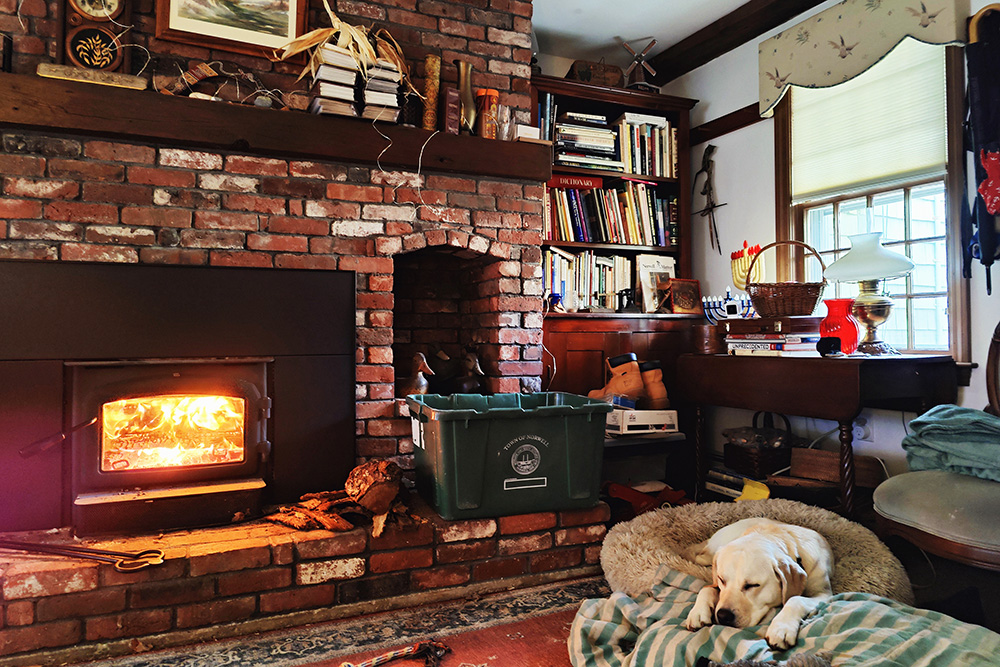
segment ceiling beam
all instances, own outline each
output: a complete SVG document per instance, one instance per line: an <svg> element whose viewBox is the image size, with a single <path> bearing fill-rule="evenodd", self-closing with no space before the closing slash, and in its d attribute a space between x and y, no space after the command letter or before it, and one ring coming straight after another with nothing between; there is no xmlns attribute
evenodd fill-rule
<svg viewBox="0 0 1000 667"><path fill-rule="evenodd" d="M751 0L734 11L649 59L650 63L656 71L656 75L651 77L654 84L661 86L756 38L820 4L824 0Z"/></svg>

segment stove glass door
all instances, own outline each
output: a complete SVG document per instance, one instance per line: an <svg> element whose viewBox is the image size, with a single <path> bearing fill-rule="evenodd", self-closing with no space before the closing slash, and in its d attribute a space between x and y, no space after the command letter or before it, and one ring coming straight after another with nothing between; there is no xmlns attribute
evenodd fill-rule
<svg viewBox="0 0 1000 667"><path fill-rule="evenodd" d="M239 463L245 459L246 399L217 395L170 394L129 398L103 403L101 410L101 429L100 468L102 472L116 472Z"/></svg>

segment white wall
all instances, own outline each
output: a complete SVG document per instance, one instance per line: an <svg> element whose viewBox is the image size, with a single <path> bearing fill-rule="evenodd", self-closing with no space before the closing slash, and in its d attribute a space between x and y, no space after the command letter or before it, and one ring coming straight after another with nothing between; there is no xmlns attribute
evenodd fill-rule
<svg viewBox="0 0 1000 667"><path fill-rule="evenodd" d="M714 185L716 200L727 205L717 210L717 219L723 252L721 256L710 248L704 218L695 218L693 261L695 277L701 280L704 294L722 293L731 282L728 252L741 248L743 240L764 245L774 240L773 120L765 120L751 126L714 139L710 143L716 145ZM775 30L722 56L665 86L662 92L700 100L692 114L692 127L720 117L757 101L757 44L779 31ZM986 296L984 267L975 263L970 284L973 361L981 366L973 372L970 387L960 388L959 404L978 409L987 404L983 368L991 335L1000 317L1000 296ZM873 422L874 443L856 443L855 452L882 457L893 474L906 469L905 456L899 442L904 434L904 424L915 415L875 411ZM751 414L733 410L716 410L710 425L710 433L717 433L725 427L749 425ZM793 428L798 434L813 438L836 427L834 423L799 418L793 420ZM699 168L706 143L692 149L692 174ZM824 439L822 447L835 450L838 445L834 434ZM971 0L973 13L987 4L981 0ZM1000 267L994 273L995 290L1000 293ZM692 206L696 210L704 200L697 194ZM837 3L828 2L808 14L813 13ZM766 279L773 279L773 260ZM780 29L799 22L799 17Z"/></svg>

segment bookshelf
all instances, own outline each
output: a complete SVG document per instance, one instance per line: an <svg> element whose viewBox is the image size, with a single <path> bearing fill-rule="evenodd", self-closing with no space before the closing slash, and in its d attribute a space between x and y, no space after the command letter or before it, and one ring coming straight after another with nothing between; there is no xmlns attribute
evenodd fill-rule
<svg viewBox="0 0 1000 667"><path fill-rule="evenodd" d="M691 278L690 234L691 224L689 113L695 100L536 75L531 82L534 122L541 128L543 137L554 141L552 176L546 198L546 230L543 250L546 291L562 293L565 307L578 313L613 311L618 304L617 291L636 287L638 263L650 264L650 258L670 258L676 277ZM663 266L663 259L651 262Z"/></svg>

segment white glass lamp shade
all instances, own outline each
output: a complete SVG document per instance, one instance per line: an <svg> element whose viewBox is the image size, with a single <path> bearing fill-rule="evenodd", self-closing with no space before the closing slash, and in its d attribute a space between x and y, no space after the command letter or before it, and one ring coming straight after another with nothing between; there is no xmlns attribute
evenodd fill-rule
<svg viewBox="0 0 1000 667"><path fill-rule="evenodd" d="M856 282L898 277L908 274L914 267L913 262L906 256L883 247L880 241L881 231L847 236L851 242L851 249L825 269L824 275L828 280L840 282Z"/></svg>

